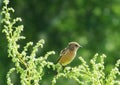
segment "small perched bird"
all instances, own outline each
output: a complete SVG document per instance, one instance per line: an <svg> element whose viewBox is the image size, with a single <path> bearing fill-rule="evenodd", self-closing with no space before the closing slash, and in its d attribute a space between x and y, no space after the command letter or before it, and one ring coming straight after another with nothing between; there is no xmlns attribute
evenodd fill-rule
<svg viewBox="0 0 120 85"><path fill-rule="evenodd" d="M81 47L77 42L70 42L67 47L60 52L60 57L58 59L57 63L59 63L63 66L65 66L70 63L71 63L74 58L75 58L78 48Z"/></svg>

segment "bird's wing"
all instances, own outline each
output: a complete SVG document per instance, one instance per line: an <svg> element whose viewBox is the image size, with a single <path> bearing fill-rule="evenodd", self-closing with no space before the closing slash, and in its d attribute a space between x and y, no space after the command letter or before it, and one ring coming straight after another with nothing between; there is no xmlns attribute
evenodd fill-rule
<svg viewBox="0 0 120 85"><path fill-rule="evenodd" d="M60 55L61 56L66 54L68 50L66 47L65 49L61 50Z"/></svg>
<svg viewBox="0 0 120 85"><path fill-rule="evenodd" d="M68 49L69 48L64 48L66 49L61 50L59 58L57 60L57 64L59 60L60 60L61 56L65 55L67 53Z"/></svg>

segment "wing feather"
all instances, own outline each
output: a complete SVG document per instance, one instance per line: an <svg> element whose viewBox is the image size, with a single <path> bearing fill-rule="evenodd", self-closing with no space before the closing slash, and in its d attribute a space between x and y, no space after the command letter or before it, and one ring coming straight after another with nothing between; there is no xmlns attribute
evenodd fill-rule
<svg viewBox="0 0 120 85"><path fill-rule="evenodd" d="M66 49L61 50L59 58L57 60L57 64L59 60L60 60L61 56L66 55L66 54L68 50L68 48L64 48Z"/></svg>

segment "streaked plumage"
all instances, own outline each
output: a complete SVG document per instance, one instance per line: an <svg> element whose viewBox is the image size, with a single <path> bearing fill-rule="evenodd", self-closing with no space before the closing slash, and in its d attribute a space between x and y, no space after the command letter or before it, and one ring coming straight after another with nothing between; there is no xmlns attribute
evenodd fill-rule
<svg viewBox="0 0 120 85"><path fill-rule="evenodd" d="M76 42L70 42L67 47L60 52L60 56L58 60L58 64L59 63L64 66L72 62L73 58L74 59L76 55L76 53L79 47L82 47Z"/></svg>

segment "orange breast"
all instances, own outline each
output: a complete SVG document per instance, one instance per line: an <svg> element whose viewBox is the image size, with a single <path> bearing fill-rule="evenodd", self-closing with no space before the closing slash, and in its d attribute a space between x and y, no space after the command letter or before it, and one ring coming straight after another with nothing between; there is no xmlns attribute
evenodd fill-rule
<svg viewBox="0 0 120 85"><path fill-rule="evenodd" d="M74 58L76 54L74 51L69 51L64 55L62 55L59 61L59 63L63 65L64 66L70 63L71 63L71 62Z"/></svg>

